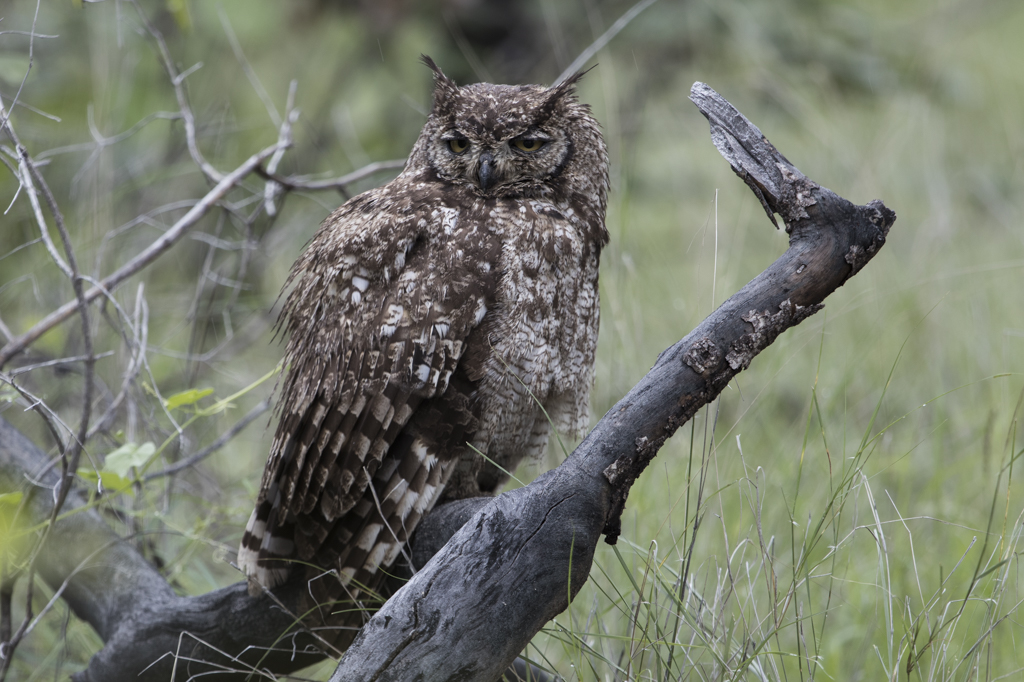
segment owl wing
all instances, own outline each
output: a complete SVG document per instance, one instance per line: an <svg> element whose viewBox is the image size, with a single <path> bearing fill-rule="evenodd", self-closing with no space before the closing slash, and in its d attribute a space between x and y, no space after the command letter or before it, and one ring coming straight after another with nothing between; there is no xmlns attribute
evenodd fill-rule
<svg viewBox="0 0 1024 682"><path fill-rule="evenodd" d="M403 431L426 400L437 412L437 397L445 393L471 333L484 318L496 289L500 242L475 228L459 226L458 210L446 208L413 196L396 197L385 188L354 198L328 218L294 267L288 281L294 284L281 316L290 337L285 359L289 365L279 405L280 417L255 508L248 523L238 555L239 566L260 583L271 588L287 577L289 561L296 558L334 566L348 579L365 565L387 563L443 488L444 462L438 460L437 439ZM462 441L472 428L468 399L445 401L448 409L461 406L461 415L448 415Z"/></svg>

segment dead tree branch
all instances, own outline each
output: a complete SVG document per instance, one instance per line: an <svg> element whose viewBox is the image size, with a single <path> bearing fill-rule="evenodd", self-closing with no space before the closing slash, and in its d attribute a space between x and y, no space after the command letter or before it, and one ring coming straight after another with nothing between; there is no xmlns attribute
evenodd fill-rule
<svg viewBox="0 0 1024 682"><path fill-rule="evenodd" d="M883 244L896 215L878 200L858 207L805 177L739 112L707 86L697 82L690 96L710 122L712 139L738 175L755 191L766 211L783 216L791 246L775 263L735 294L684 339L662 353L653 369L606 415L563 465L526 487L504 493L478 511L439 553L386 603L363 628L331 680L495 680L545 623L562 611L587 579L597 543L602 533L613 544L619 533L619 519L632 483L649 464L667 438L724 389L730 380L781 333L821 309L823 300L864 266Z"/></svg>
<svg viewBox="0 0 1024 682"><path fill-rule="evenodd" d="M178 597L160 573L127 542L121 539L94 509L80 491L72 491L66 502L65 513L52 527L37 561L40 576L55 590L64 589L63 596L76 615L90 624L108 645L91 660L89 668L76 676L76 680L168 680L176 657L184 680L196 672L247 666L286 673L322 660L324 655L312 636L295 630L293 613L303 597L304 585L288 585L271 597L249 598L244 582L194 598ZM20 517L23 526L33 526L48 519L54 507L50 489L58 484L60 473L51 470L38 474L49 458L5 420L0 419L0 490L25 490L25 501ZM234 661L217 650L232 653L238 660Z"/></svg>
<svg viewBox="0 0 1024 682"><path fill-rule="evenodd" d="M68 603L75 614L92 626L107 645L91 659L89 667L72 678L79 682L166 682L175 668L184 680L200 674L203 680L239 680L251 673L258 679L288 674L319 661L329 654L340 655L327 643L336 635L301 622L309 605L308 586L301 575L273 592L250 598L244 581L197 597L178 597L160 573L126 541L116 534L80 490L73 490L65 502L65 513L52 525L37 562L41 578ZM59 484L60 474L48 466L49 457L13 427L0 417L0 490L24 490L26 499L19 514L19 526L30 527L46 523L53 513L52 488ZM425 563L490 498L477 498L447 505L425 518L411 552L415 563ZM531 680L548 680L534 668ZM525 671L525 663L517 661L519 671Z"/></svg>
<svg viewBox="0 0 1024 682"><path fill-rule="evenodd" d="M83 283L76 256L64 219L51 190L18 137L10 120L0 102L0 114L4 119L1 128L14 143L17 154L21 180L29 196L42 236L59 268L71 280L81 321L85 354L82 411L77 435L66 448L61 449L61 479L57 488L49 522L43 535L44 539L60 511L73 484L74 474L77 470L88 432L94 388L94 370L95 360L88 302L84 296ZM31 592L29 592L25 620L15 635L9 637L5 627L4 637L5 655L0 664L0 681L5 678L9 660L20 639L30 630ZM39 205L38 192L43 195L60 235L67 262L63 262L56 253L48 234L48 227ZM5 604L0 608L6 621L9 616L9 604ZM29 565L30 582L35 570L35 557ZM5 594L10 594L10 584L0 587ZM10 577L4 576L4 582L9 584Z"/></svg>
<svg viewBox="0 0 1024 682"><path fill-rule="evenodd" d="M295 176L277 176L270 167L266 170L257 167L257 173L266 179L272 181L289 190L316 191L332 189L343 190L356 182L372 175L383 171L400 169L404 167L407 159L397 159L371 163L357 170L337 178L317 180Z"/></svg>

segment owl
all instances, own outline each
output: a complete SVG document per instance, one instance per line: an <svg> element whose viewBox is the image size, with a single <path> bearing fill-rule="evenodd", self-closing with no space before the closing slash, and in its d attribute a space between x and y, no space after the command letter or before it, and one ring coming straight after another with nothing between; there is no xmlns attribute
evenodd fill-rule
<svg viewBox="0 0 1024 682"><path fill-rule="evenodd" d="M255 589L281 584L294 564L326 568L349 591L370 589L399 554L422 516L439 502L496 493L522 460L543 455L552 427L575 437L586 429L599 320L598 271L600 251L608 239L604 218L609 187L607 151L597 121L573 93L581 73L552 87L476 84L459 87L427 57L422 59L434 73L433 107L402 173L392 182L351 199L326 219L290 272L280 324L288 335L278 423L256 503L239 548L238 561Z"/></svg>

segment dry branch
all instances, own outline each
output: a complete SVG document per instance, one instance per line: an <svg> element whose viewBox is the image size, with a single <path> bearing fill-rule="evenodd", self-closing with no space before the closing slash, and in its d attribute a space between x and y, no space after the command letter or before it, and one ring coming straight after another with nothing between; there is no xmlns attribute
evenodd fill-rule
<svg viewBox="0 0 1024 682"><path fill-rule="evenodd" d="M697 82L690 96L711 123L712 139L733 168L755 192L768 212L783 216L791 246L776 262L732 297L685 338L661 354L655 367L611 409L563 465L526 487L502 494L477 512L439 553L377 612L346 653L331 680L494 680L547 622L566 608L588 577L598 538L603 532L613 544L618 534L620 517L629 489L668 437L710 401L778 335L820 309L825 298L859 270L881 247L896 215L879 201L858 207L805 177L739 112L707 86Z"/></svg>
<svg viewBox="0 0 1024 682"><path fill-rule="evenodd" d="M184 235L231 190L265 160L274 154L283 145L276 143L253 155L230 173L226 174L219 182L167 231L123 266L100 281L98 286L91 287L84 294L85 301L91 302L106 292L110 292L165 252ZM0 369L13 357L24 350L44 333L67 319L78 310L79 301L70 301L48 315L23 334L12 340L0 350Z"/></svg>
<svg viewBox="0 0 1024 682"><path fill-rule="evenodd" d="M401 169L406 165L406 159L397 159L371 163L357 170L337 178L317 180L293 176L286 177L277 175L269 167L267 170L257 169L258 173L263 177L281 186L291 190L318 191L331 189L344 190L349 186L360 180L382 171Z"/></svg>
<svg viewBox="0 0 1024 682"><path fill-rule="evenodd" d="M63 589L63 597L77 616L90 624L107 644L74 679L79 681L168 680L176 659L184 680L192 673L225 667L236 669L259 665L283 674L323 659L323 652L305 653L314 638L300 633L293 637L288 634L295 619L287 613L297 607L304 593L301 585L286 586L272 598L268 595L257 599L248 597L244 582L194 598L178 597L160 573L129 544L120 538L94 509L84 509L87 501L81 491L73 491L68 498L64 516L53 525L38 561L40 576L55 590ZM49 458L8 423L0 418L0 490L25 490L27 502L21 516L23 525L34 525L48 519L52 509L51 489L59 483L59 474L52 470L39 474ZM240 659L236 662L201 643L205 642Z"/></svg>
<svg viewBox="0 0 1024 682"><path fill-rule="evenodd" d="M62 470L60 482L55 491L55 501L43 537L44 542L71 489L88 433L94 387L94 355L89 307L84 294L83 283L76 256L63 216L48 185L19 139L0 102L0 115L5 116L1 128L14 143L17 154L21 181L30 199L43 239L59 268L71 280L81 321L85 357L84 361L83 404L79 427L76 435L67 447L61 447L60 460ZM4 655L0 663L0 681L5 679L13 651L23 636L29 632L32 609L30 588L26 603L26 616L17 633L9 635L10 604L9 599L16 576L4 576L1 590L6 597L0 608L0 614L5 622L2 636ZM48 233L48 228L39 204L38 193L43 195L62 240L66 263L57 254ZM36 571L36 554L28 564L29 582Z"/></svg>
<svg viewBox="0 0 1024 682"><path fill-rule="evenodd" d="M629 488L670 435L712 399L778 335L820 309L823 300L864 266L882 245L896 215L878 201L858 207L806 178L766 140L759 130L707 86L696 84L690 96L711 122L712 139L740 177L754 190L768 213L783 216L791 247L771 266L732 297L684 339L662 353L655 367L604 418L563 465L527 486L492 499L469 500L435 509L422 523L411 546L412 563L425 566L400 589L366 625L341 662L332 680L494 680L546 622L564 609L586 580L602 532L614 543ZM75 680L167 680L175 666L179 679L220 670L282 675L322 658L322 639L296 625L308 595L306 583L294 580L271 594L249 599L244 582L197 597L178 597L152 566L113 532L96 512L79 510L55 523L39 561L41 577L64 597L77 615L92 625L107 644ZM0 487L27 489L26 518L31 522L48 518L57 472L35 478L46 456L0 419ZM67 509L81 508L87 500L73 492Z"/></svg>
<svg viewBox="0 0 1024 682"><path fill-rule="evenodd" d="M88 668L72 677L77 682L166 682L176 670L180 680L201 674L201 680L242 680L252 672L255 679L274 679L322 660L332 650L326 639L334 639L334 633L301 626L299 616L309 605L308 587L298 570L297 579L257 598L250 597L244 582L195 597L178 597L160 573L128 542L118 536L93 508L80 490L73 490L66 500L65 514L53 525L39 555L39 574L69 605L77 616L91 625L107 645L91 659ZM20 516L23 527L45 523L52 515L52 489L59 484L60 475L48 466L49 457L13 427L0 417L0 490L25 490L27 499ZM438 515L427 515L411 551L415 563L425 563L488 498L478 498L440 507ZM539 682L548 678L534 669L530 674ZM523 661L512 666L524 672Z"/></svg>

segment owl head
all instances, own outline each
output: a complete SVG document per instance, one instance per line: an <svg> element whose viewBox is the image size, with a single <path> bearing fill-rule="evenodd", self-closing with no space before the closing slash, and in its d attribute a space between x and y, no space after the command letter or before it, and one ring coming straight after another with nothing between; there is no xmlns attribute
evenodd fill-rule
<svg viewBox="0 0 1024 682"><path fill-rule="evenodd" d="M607 191L607 152L599 128L587 105L579 103L574 94L575 86L583 74L579 73L550 88L537 85L499 85L480 83L459 87L427 56L422 60L434 73L435 87L431 113L411 156L408 169L418 172L423 180L433 180L486 197L517 197L573 200L574 196L590 206L605 205Z"/></svg>

